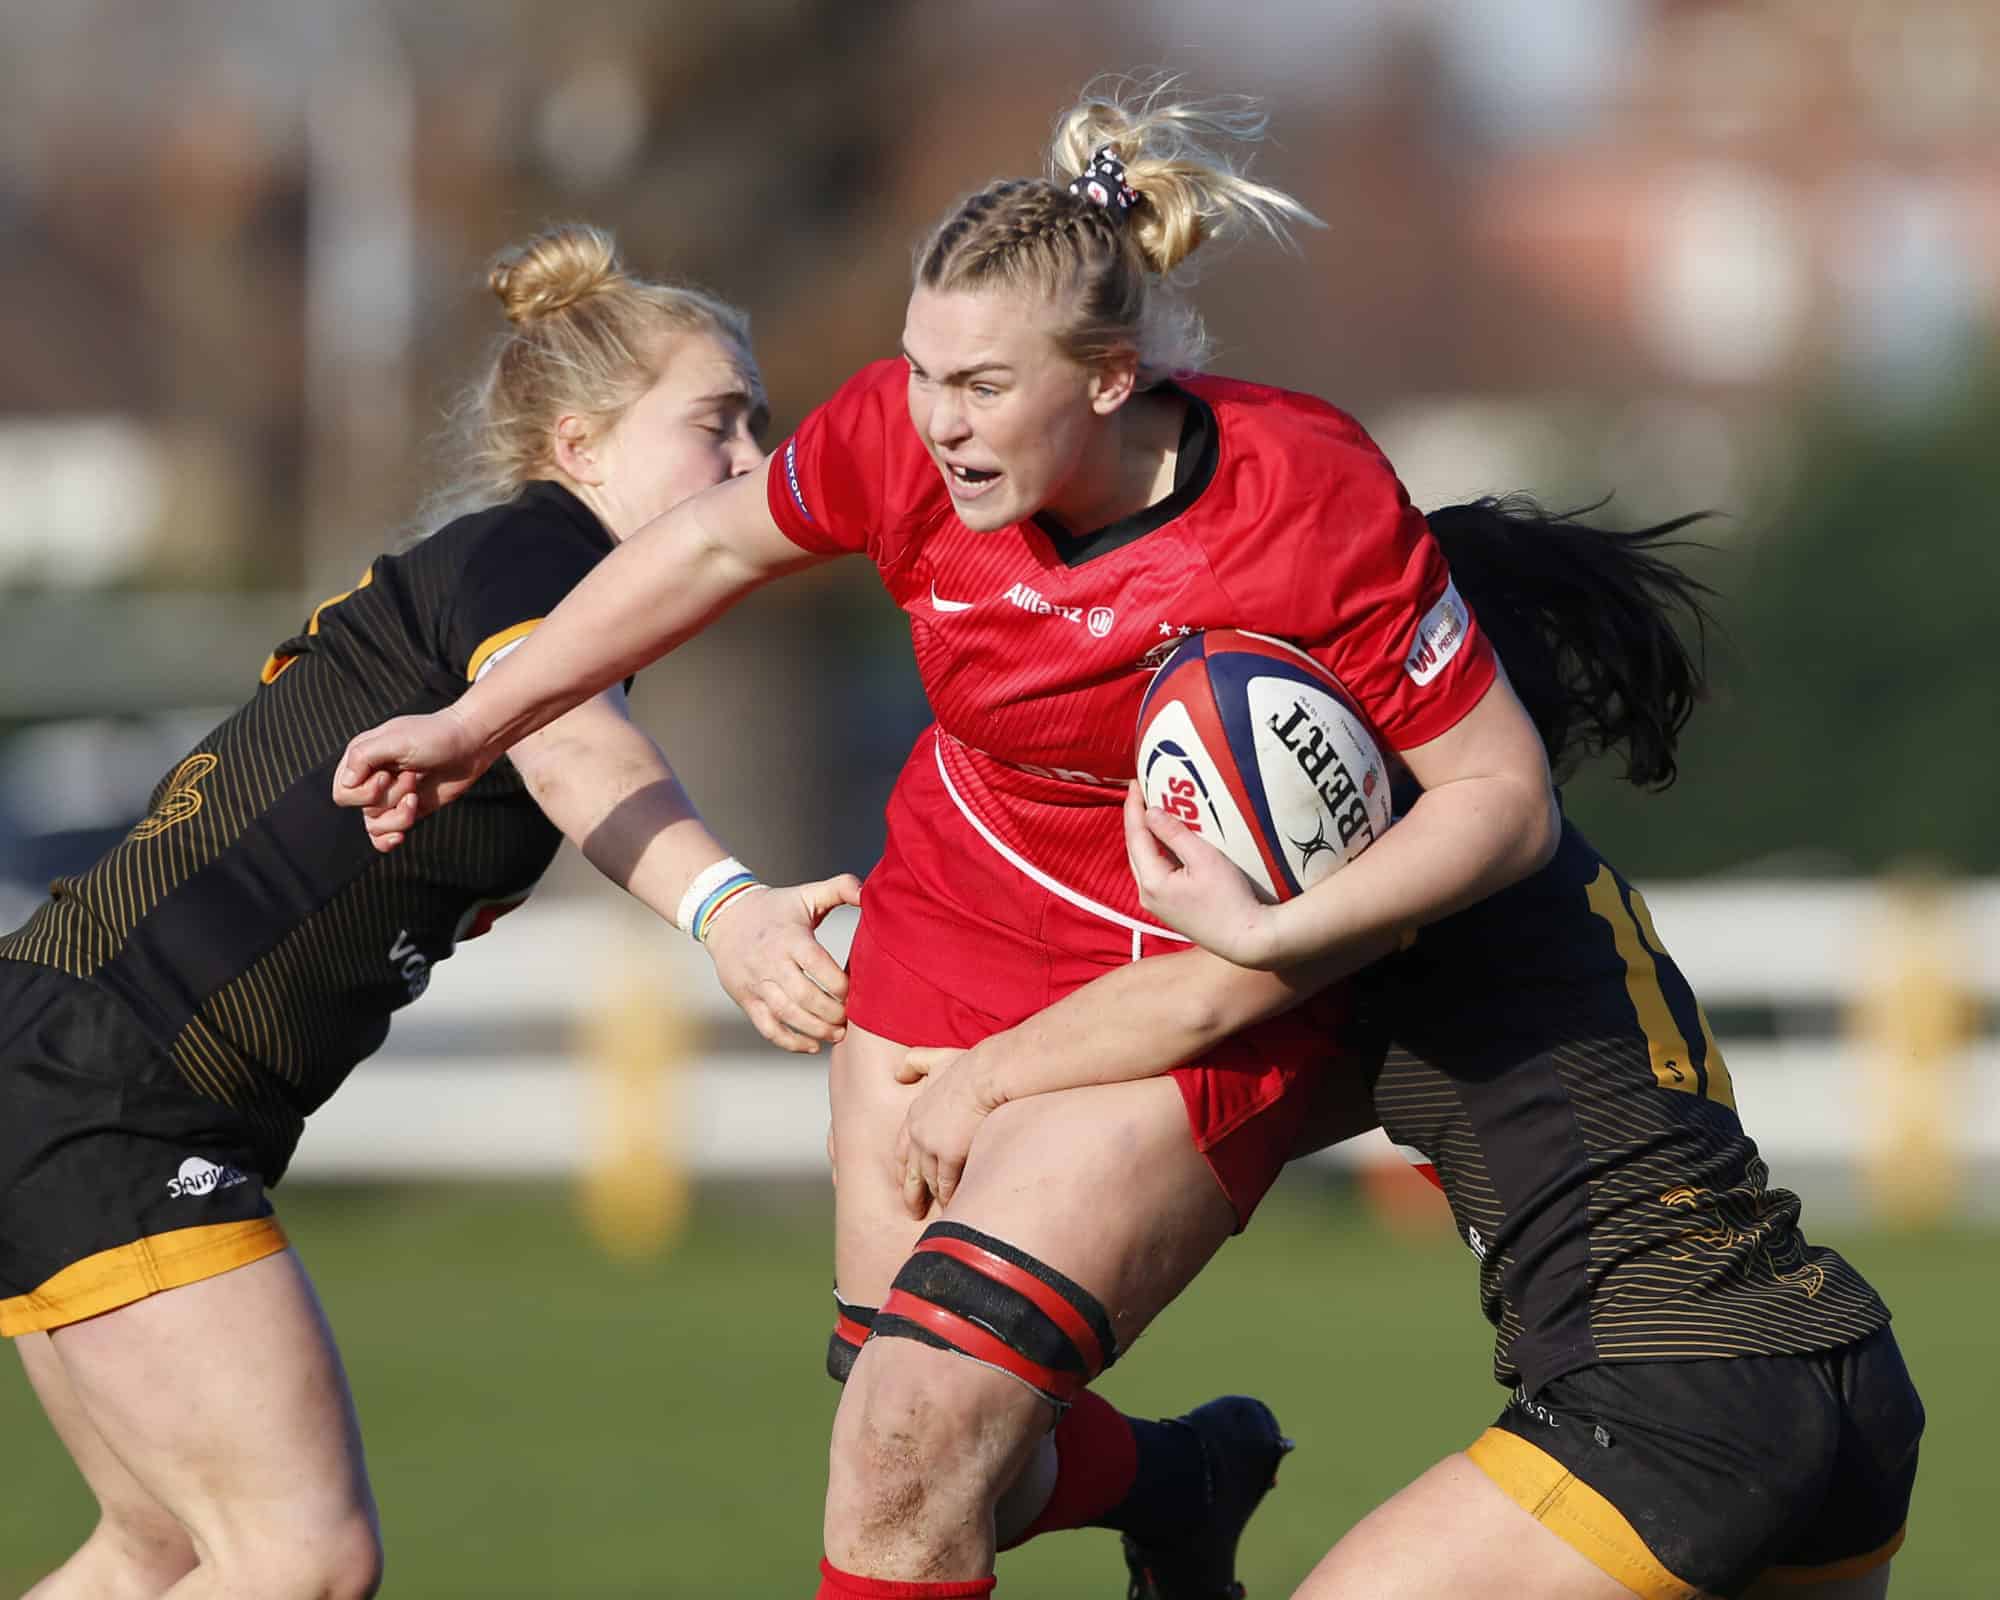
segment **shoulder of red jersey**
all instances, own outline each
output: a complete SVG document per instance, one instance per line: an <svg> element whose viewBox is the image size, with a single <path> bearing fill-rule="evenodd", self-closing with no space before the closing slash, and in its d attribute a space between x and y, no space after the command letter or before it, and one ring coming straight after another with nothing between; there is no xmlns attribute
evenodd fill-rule
<svg viewBox="0 0 2000 1600"><path fill-rule="evenodd" d="M780 449L768 482L767 498L775 521L792 541L819 554L864 551L884 565L917 525L933 517L945 499L941 480L909 421L906 396L907 366L900 358L888 358L863 367L805 419Z"/></svg>
<svg viewBox="0 0 2000 1600"><path fill-rule="evenodd" d="M1344 444L1380 459L1382 454L1360 423L1351 415L1316 395L1250 381L1200 373L1176 381L1180 387L1204 400L1217 414L1219 423L1228 418L1274 442L1315 440Z"/></svg>
<svg viewBox="0 0 2000 1600"><path fill-rule="evenodd" d="M1189 518L1218 583L1240 614L1237 625L1290 639L1308 649L1340 678L1393 747L1406 750L1446 730L1475 703L1492 679L1492 653L1454 587L1440 551L1387 459L1355 418L1314 396L1236 380L1201 376L1184 385L1214 410L1219 438L1217 470L1201 512Z"/></svg>

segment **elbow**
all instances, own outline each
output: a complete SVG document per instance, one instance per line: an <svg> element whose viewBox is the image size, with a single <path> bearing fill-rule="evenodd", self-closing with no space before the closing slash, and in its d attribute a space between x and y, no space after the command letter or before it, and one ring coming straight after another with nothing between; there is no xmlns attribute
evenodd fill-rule
<svg viewBox="0 0 2000 1600"><path fill-rule="evenodd" d="M1175 983L1170 992L1175 1021L1188 1054L1206 1050L1224 1038L1283 1009L1293 998L1288 985L1268 974L1254 974L1203 951L1199 955L1202 969Z"/></svg>
<svg viewBox="0 0 2000 1600"><path fill-rule="evenodd" d="M1554 790L1543 782L1529 796L1520 833L1519 855L1522 877L1538 871L1552 860L1559 846L1562 829L1561 812Z"/></svg>

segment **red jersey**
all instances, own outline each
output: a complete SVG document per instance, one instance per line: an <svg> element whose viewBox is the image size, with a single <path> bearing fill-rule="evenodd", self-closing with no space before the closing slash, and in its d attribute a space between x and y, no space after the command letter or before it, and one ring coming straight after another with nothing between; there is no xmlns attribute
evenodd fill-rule
<svg viewBox="0 0 2000 1600"><path fill-rule="evenodd" d="M1444 559L1385 459L1353 418L1310 396L1211 376L1179 380L1191 402L1175 490L1161 503L1095 532L1074 536L1032 520L982 534L964 526L906 411L907 363L895 358L867 366L799 426L769 475L769 504L780 529L814 553L866 552L910 622L917 665L941 733L936 746L948 796L991 847L1120 921L1143 918L1125 856L1120 813L1123 785L1133 776L1137 713L1151 670L1173 641L1204 628L1232 626L1285 638L1308 650L1343 682L1388 748L1409 749L1447 731L1476 704L1494 678L1494 655L1452 585Z"/></svg>

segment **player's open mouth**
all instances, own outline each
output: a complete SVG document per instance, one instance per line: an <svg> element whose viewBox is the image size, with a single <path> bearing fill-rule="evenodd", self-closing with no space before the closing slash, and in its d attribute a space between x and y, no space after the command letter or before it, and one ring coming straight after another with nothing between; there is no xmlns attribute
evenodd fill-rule
<svg viewBox="0 0 2000 1600"><path fill-rule="evenodd" d="M979 494L1001 474L996 470L980 469L945 463L946 474L954 496L958 498L972 498Z"/></svg>

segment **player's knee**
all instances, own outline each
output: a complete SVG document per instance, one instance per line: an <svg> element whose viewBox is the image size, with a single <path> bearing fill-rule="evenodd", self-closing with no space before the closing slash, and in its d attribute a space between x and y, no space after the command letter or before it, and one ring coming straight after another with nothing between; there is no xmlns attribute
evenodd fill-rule
<svg viewBox="0 0 2000 1600"><path fill-rule="evenodd" d="M384 1563L380 1532L371 1510L361 1507L314 1521L310 1527L262 1530L257 1537L232 1542L213 1556L218 1578L241 1592L275 1600L370 1600L381 1588Z"/></svg>
<svg viewBox="0 0 2000 1600"><path fill-rule="evenodd" d="M848 1387L836 1420L830 1453L827 1516L829 1547L874 1557L927 1548L937 1530L958 1527L981 1509L988 1490L983 1464L977 1397L963 1381L971 1371L939 1373L935 1366L906 1358L920 1352L907 1344L900 1349L879 1347Z"/></svg>
<svg viewBox="0 0 2000 1600"><path fill-rule="evenodd" d="M1053 1268L1001 1240L947 1220L930 1225L899 1272L872 1325L874 1338L908 1340L953 1353L1014 1378L1060 1409L1116 1359L1117 1343L1108 1313L1089 1292Z"/></svg>

